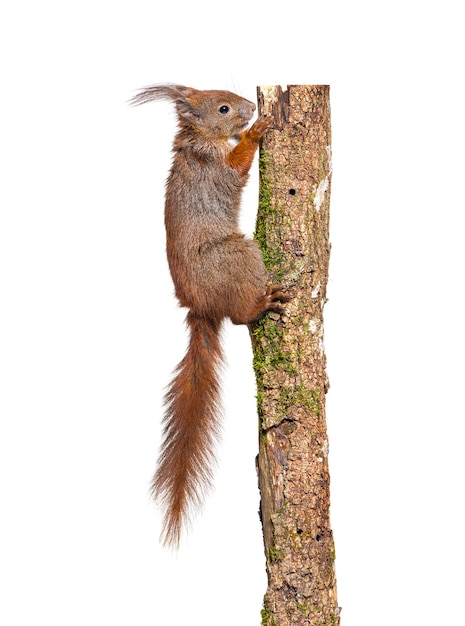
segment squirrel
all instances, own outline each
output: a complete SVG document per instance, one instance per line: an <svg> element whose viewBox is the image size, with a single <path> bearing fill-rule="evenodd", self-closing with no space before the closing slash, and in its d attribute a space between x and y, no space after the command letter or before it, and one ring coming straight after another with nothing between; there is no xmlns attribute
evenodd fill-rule
<svg viewBox="0 0 465 626"><path fill-rule="evenodd" d="M260 140L273 123L272 117L260 116L251 127L247 128L256 108L255 104L229 91L195 89L180 85L160 84L141 89L129 102L134 106L158 100L168 100L175 104L178 128L173 145L173 162L166 184L165 205L166 249L169 268L180 305L189 309L186 320L190 335L187 353L178 366L166 393L162 445L151 490L164 511L162 544L175 548L179 546L181 531L189 520L191 509L200 506L206 489L211 486L215 443L219 432L219 369L223 358L220 341L220 328L224 319L229 318L235 324L247 324L271 310L279 312L283 310L279 303L288 301L282 285L270 285L260 248L256 242L239 232L238 219L241 195Z"/></svg>

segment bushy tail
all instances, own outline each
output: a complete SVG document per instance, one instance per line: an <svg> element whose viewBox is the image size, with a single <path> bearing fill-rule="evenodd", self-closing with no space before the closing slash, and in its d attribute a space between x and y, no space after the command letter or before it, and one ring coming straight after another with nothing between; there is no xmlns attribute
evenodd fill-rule
<svg viewBox="0 0 465 626"><path fill-rule="evenodd" d="M214 445L219 433L219 371L222 357L219 332L221 323L194 315L189 312L186 320L190 330L190 342L186 355L177 368L175 377L172 381L165 397L166 406L163 439L157 470L153 480L153 493L164 509L163 544L173 547L178 547L182 527L188 522L190 511L201 504L205 492L211 484L214 455Z"/></svg>

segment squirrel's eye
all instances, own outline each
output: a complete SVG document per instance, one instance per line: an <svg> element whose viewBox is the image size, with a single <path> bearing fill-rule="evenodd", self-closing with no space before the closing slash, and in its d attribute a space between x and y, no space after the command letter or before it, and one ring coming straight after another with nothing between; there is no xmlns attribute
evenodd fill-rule
<svg viewBox="0 0 465 626"><path fill-rule="evenodd" d="M226 105L223 105L218 108L220 109L218 109L221 114L224 115L228 113L230 109L230 107Z"/></svg>

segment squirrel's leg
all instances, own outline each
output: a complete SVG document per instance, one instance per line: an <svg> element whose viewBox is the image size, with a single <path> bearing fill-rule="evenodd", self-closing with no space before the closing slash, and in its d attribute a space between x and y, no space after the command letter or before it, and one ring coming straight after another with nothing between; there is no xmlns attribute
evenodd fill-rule
<svg viewBox="0 0 465 626"><path fill-rule="evenodd" d="M240 141L226 157L227 162L230 167L236 170L241 177L246 177L252 164L255 153L261 138L271 126L274 118L262 116L256 120L252 127L244 131L240 135Z"/></svg>
<svg viewBox="0 0 465 626"><path fill-rule="evenodd" d="M283 292L283 285L274 285L270 284L263 295L258 298L252 308L244 310L240 315L231 316L231 321L235 324L246 324L260 318L268 312L273 311L281 314L285 309L278 303L284 303L290 300L289 296Z"/></svg>

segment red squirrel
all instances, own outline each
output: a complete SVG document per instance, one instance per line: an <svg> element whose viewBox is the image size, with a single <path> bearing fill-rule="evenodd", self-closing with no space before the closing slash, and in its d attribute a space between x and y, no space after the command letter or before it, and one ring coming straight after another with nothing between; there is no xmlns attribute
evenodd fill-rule
<svg viewBox="0 0 465 626"><path fill-rule="evenodd" d="M163 544L178 548L182 528L189 521L189 510L201 504L203 494L211 483L214 445L219 429L219 368L222 358L219 333L223 319L230 318L234 324L246 324L260 317L270 310L281 311L279 303L287 300L281 285L270 285L260 249L257 243L239 232L238 222L241 194L261 138L272 124L272 118L262 116L247 128L256 108L255 104L229 91L199 90L180 85L162 84L145 88L132 98L131 104L138 105L156 100L169 100L175 104L179 128L173 143L174 158L166 186L165 215L167 257L176 295L181 306L188 307L187 322L190 332L190 340L186 355L178 366L166 393L163 438L156 472L152 483L153 493L164 509Z"/></svg>

